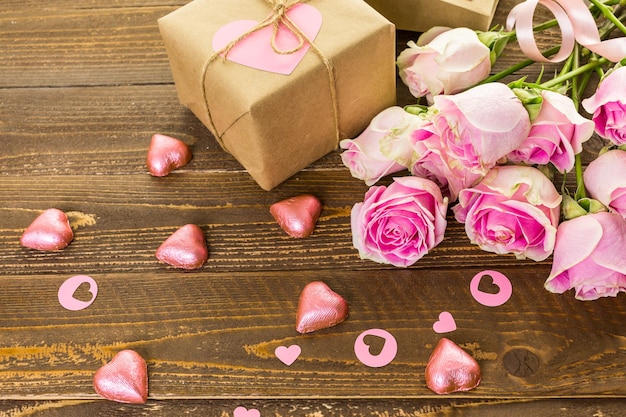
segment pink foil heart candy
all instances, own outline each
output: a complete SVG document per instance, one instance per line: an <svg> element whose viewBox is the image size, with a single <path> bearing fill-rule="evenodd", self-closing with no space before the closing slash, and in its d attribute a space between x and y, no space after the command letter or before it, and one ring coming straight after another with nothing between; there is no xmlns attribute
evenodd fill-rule
<svg viewBox="0 0 626 417"><path fill-rule="evenodd" d="M147 401L148 387L147 366L145 361L137 352L130 350L124 350L119 352L113 357L111 361L103 366L95 373L93 381L96 393L105 398L116 402L142 404Z"/></svg>
<svg viewBox="0 0 626 417"><path fill-rule="evenodd" d="M67 215L63 211L53 208L46 210L37 217L26 229L23 233L20 239L20 244L25 247L38 250L47 251L53 251L62 249L68 246L74 237Z"/></svg>
<svg viewBox="0 0 626 417"><path fill-rule="evenodd" d="M475 359L453 342L446 338L441 338L435 347L430 357L426 367L425 375L427 387L438 394L446 394L463 391L468 391L477 387L481 380L481 371L479 366Z"/></svg>
<svg viewBox="0 0 626 417"><path fill-rule="evenodd" d="M204 234L201 228L194 224L187 224L177 230L164 241L156 251L156 258L161 261L177 268L190 270L199 268L207 261L209 254Z"/></svg>
<svg viewBox="0 0 626 417"><path fill-rule="evenodd" d="M315 281L306 285L300 295L296 319L296 330L303 334L330 327L342 322L348 317L348 304L341 296L333 291L324 283L320 281Z"/></svg>
<svg viewBox="0 0 626 417"><path fill-rule="evenodd" d="M171 171L184 166L192 159L192 154L190 149L187 144L178 139L160 134L153 134L148 152L146 161L148 169L151 175L160 177L168 175Z"/></svg>
<svg viewBox="0 0 626 417"><path fill-rule="evenodd" d="M286 199L275 203L270 206L270 212L281 228L289 235L295 238L303 238L309 236L314 230L322 209L321 203L315 196L308 194L304 194L298 196Z"/></svg>

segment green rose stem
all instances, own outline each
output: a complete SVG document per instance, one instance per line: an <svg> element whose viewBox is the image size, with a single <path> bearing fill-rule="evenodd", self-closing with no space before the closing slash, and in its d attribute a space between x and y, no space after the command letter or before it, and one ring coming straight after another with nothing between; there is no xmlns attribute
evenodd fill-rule
<svg viewBox="0 0 626 417"><path fill-rule="evenodd" d="M616 3L608 2L604 3L598 0L589 0L592 5L596 7L609 21L613 23L613 25L625 34L626 34L626 26L622 23L620 19L616 17L612 9L607 5ZM617 3L621 5L621 1Z"/></svg>

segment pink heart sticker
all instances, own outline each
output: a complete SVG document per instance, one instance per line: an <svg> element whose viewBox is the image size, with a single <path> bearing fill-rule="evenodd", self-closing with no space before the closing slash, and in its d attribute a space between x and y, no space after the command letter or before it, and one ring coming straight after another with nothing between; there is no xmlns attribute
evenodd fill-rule
<svg viewBox="0 0 626 417"><path fill-rule="evenodd" d="M479 273L474 276L470 283L470 292L476 301L486 306L495 307L502 305L508 301L512 294L512 285L509 279L503 274L497 271L487 270ZM479 287L481 279L486 275L491 277L493 284L500 289L497 293L490 293L479 290Z"/></svg>
<svg viewBox="0 0 626 417"><path fill-rule="evenodd" d="M275 349L275 354L278 359L286 365L289 366L295 362L301 353L301 348L297 345L292 345L288 347L284 346L280 346Z"/></svg>
<svg viewBox="0 0 626 417"><path fill-rule="evenodd" d="M255 409L248 409L242 406L235 408L233 415L235 417L260 417L260 413L259 410Z"/></svg>
<svg viewBox="0 0 626 417"><path fill-rule="evenodd" d="M227 60L253 68L285 75L290 75L303 58L310 47L305 40L303 46L291 53L280 54L274 51L271 44L274 28L270 25L250 34L236 44L227 54ZM298 4L288 9L286 15L309 40L313 41L319 32L322 22L322 14L314 7L307 4ZM221 51L231 42L254 28L260 22L252 20L238 20L227 24L218 29L211 40L214 51ZM289 51L298 47L300 41L292 31L288 29L285 25L281 24L275 38L275 45L279 51Z"/></svg>
<svg viewBox="0 0 626 417"><path fill-rule="evenodd" d="M444 311L439 314L439 320L433 324L433 330L437 333L446 333L454 331L457 329L456 323L451 313Z"/></svg>

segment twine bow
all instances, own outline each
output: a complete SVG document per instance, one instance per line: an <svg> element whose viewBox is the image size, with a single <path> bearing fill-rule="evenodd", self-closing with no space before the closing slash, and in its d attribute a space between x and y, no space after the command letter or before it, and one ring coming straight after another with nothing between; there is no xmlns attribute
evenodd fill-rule
<svg viewBox="0 0 626 417"><path fill-rule="evenodd" d="M267 27L272 27L272 35L269 43L276 54L286 55L295 53L307 44L310 48L320 59L324 65L328 75L334 125L337 144L340 137L335 72L332 62L323 53L302 31L287 14L289 9L299 4L306 3L310 0L264 0L272 9L271 13L263 20L249 30L230 42L220 50L211 55L205 63L202 71L203 99L210 124L221 147L226 150L222 137L215 126L208 102L207 92L204 86L209 67L219 56L225 62L229 53L237 44L257 32ZM277 46L276 39L281 28L282 27L289 31L297 40L297 46L284 51Z"/></svg>

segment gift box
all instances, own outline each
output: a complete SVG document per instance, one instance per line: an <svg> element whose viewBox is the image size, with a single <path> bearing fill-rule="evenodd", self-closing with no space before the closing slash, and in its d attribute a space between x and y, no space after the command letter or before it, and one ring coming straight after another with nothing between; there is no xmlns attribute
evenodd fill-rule
<svg viewBox="0 0 626 417"><path fill-rule="evenodd" d="M195 0L158 20L158 24L167 52L179 100L195 114L211 132L222 147L236 158L263 189L269 190L336 148L340 139L357 136L379 111L396 103L395 26L362 0L314 0L302 2L295 0Z"/></svg>
<svg viewBox="0 0 626 417"><path fill-rule="evenodd" d="M398 29L420 32L424 32L435 26L460 27L465 27L476 30L489 30L499 0L364 0L395 24Z"/></svg>

